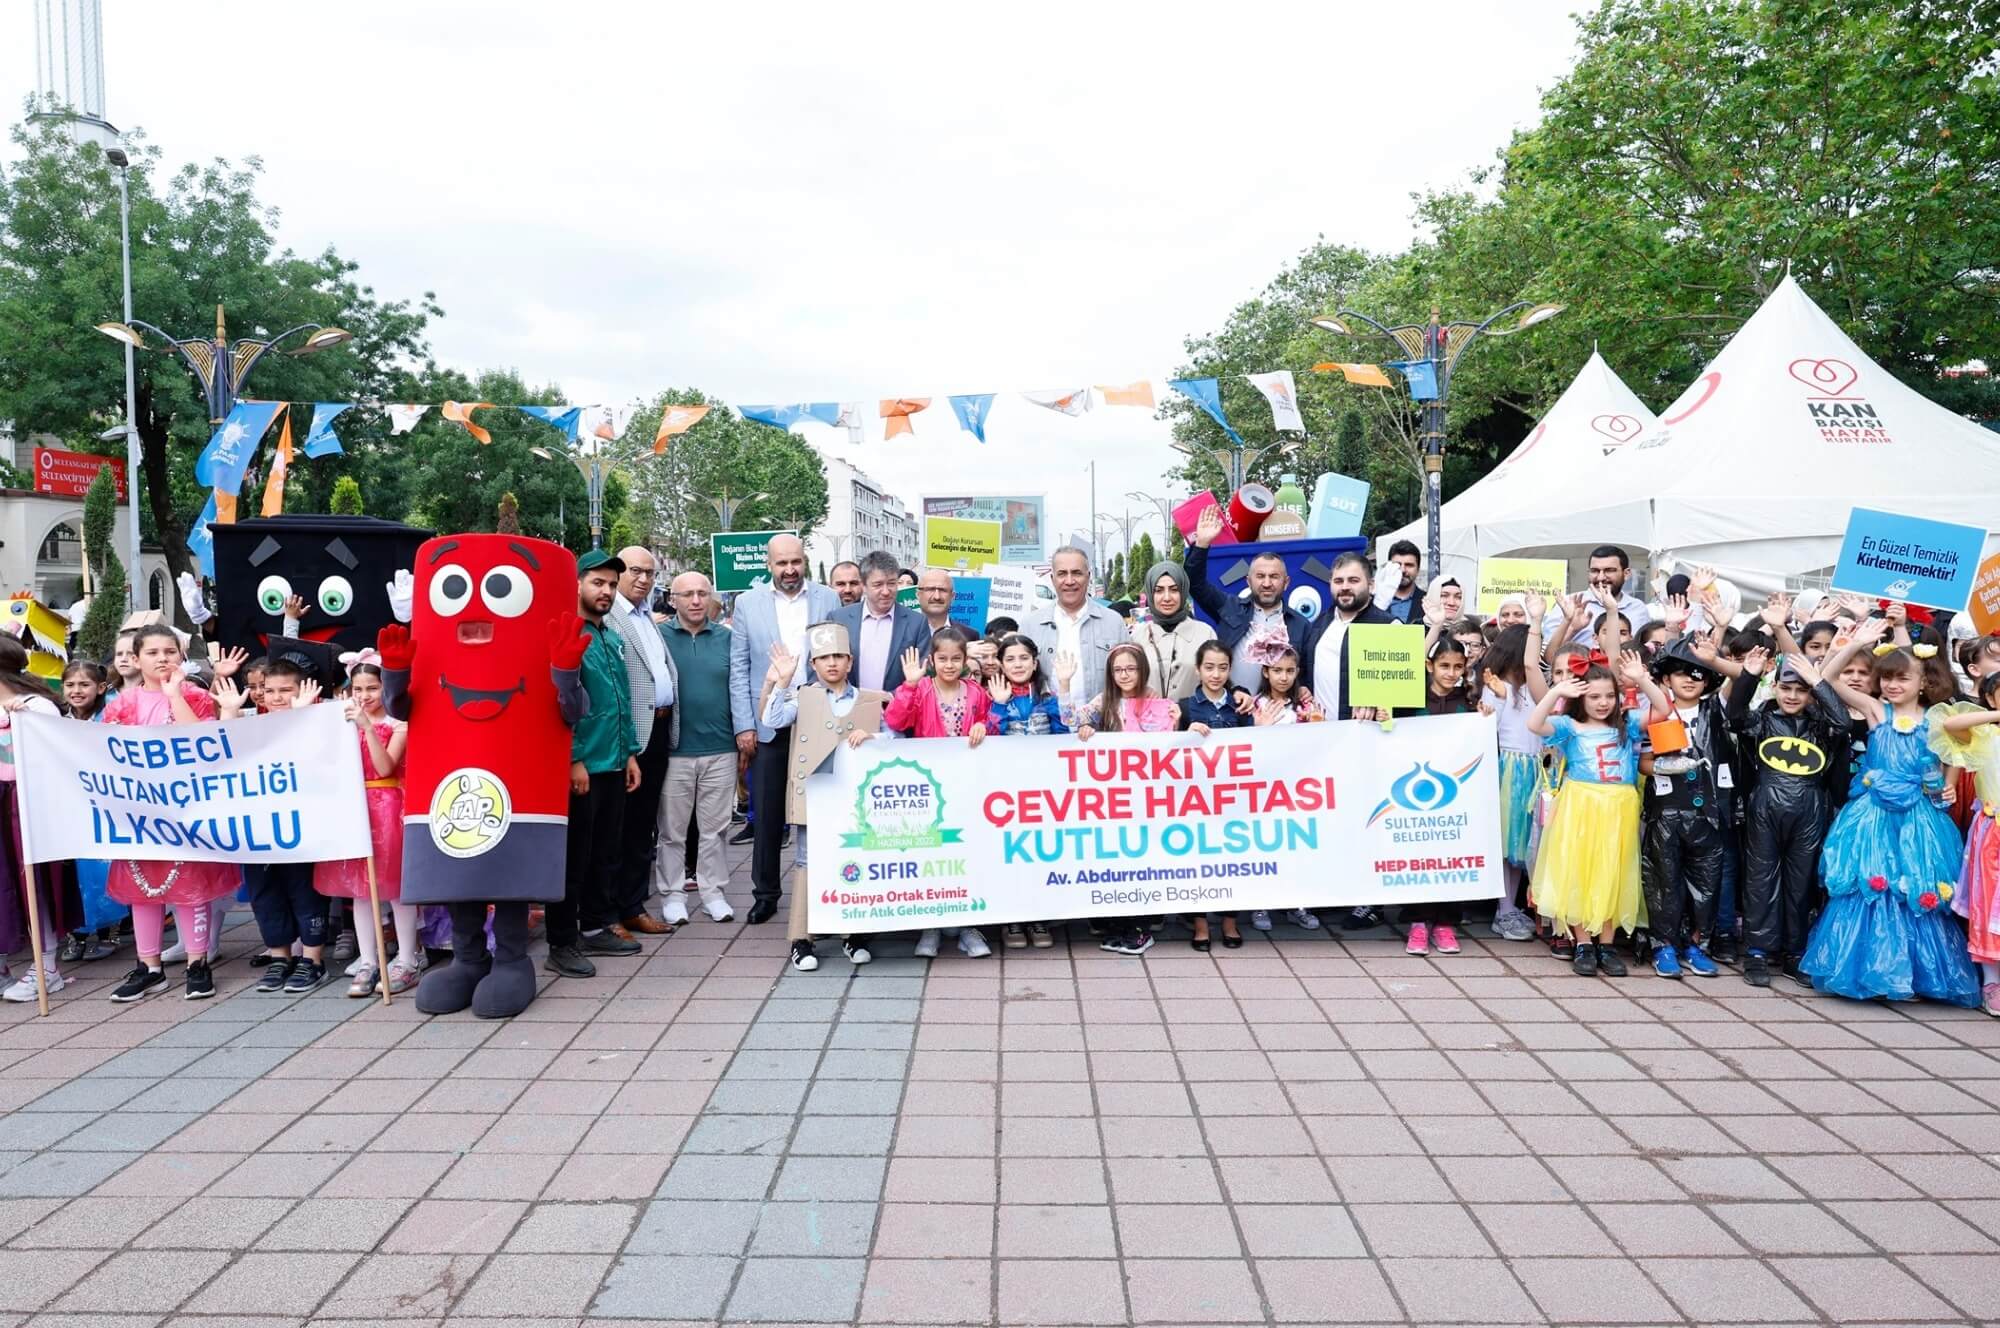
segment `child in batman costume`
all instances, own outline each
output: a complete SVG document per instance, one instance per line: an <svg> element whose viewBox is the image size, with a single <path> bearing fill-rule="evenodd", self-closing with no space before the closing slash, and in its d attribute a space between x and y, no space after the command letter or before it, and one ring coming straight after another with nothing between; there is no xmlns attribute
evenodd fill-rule
<svg viewBox="0 0 2000 1328"><path fill-rule="evenodd" d="M526 1008L538 990L535 968L526 953L530 902L557 903L564 897L571 726L589 711L578 671L589 639L575 610L575 558L559 545L513 534L465 534L432 539L417 549L412 627L383 627L379 637L385 709L408 723L402 899L449 905L454 959L423 977L415 1002L424 1013L450 1013L470 1007L481 1018L507 1018ZM485 924L491 904L493 947L489 955Z"/></svg>
<svg viewBox="0 0 2000 1328"><path fill-rule="evenodd" d="M1744 977L1753 986L1769 986L1774 959L1793 980L1811 985L1800 964L1807 942L1807 922L1827 820L1827 765L1839 756L1847 723L1846 709L1832 687L1803 655L1789 656L1779 670L1772 701L1752 710L1756 681L1770 661L1769 653L1755 648L1745 657L1743 674L1731 684L1726 712L1745 766L1754 767L1745 819L1743 902L1746 923Z"/></svg>
<svg viewBox="0 0 2000 1328"><path fill-rule="evenodd" d="M1723 707L1716 694L1723 676L1716 662L1696 652L1691 635L1668 642L1654 658L1649 669L1673 706L1669 713L1653 712L1651 723L1655 749L1646 800L1645 849L1650 869L1647 879L1648 928L1654 943L1653 966L1657 976L1678 979L1687 969L1707 978L1719 972L1708 952L1721 887L1728 820L1726 800L1734 786L1731 749ZM1676 720L1684 734L1684 745L1676 750L1660 750L1661 729Z"/></svg>

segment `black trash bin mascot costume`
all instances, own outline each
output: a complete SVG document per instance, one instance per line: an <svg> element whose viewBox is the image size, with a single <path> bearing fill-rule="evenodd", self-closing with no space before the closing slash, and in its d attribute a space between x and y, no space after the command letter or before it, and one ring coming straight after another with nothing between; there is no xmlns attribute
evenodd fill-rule
<svg viewBox="0 0 2000 1328"><path fill-rule="evenodd" d="M338 655L374 647L379 630L392 622L409 620L407 600L415 552L431 531L368 517L302 515L255 519L213 526L215 577L214 637L222 646L244 648L253 657L290 658L331 692L345 679ZM306 603L295 638L285 636L285 602L295 594Z"/></svg>
<svg viewBox="0 0 2000 1328"><path fill-rule="evenodd" d="M392 715L409 723L402 897L411 903L448 905L453 927L453 961L426 974L415 998L419 1010L437 1015L471 1008L479 1017L509 1018L526 1008L538 990L535 968L527 953L529 904L563 899L572 725L589 710L578 672L589 638L577 611L575 557L560 545L515 534L458 534L429 540L416 551L412 628L389 625L379 635L386 705ZM494 946L489 954L485 927L490 903Z"/></svg>

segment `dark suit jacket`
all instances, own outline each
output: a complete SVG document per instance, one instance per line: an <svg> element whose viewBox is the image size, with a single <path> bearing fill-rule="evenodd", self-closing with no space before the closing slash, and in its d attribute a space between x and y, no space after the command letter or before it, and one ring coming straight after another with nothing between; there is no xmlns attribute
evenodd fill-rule
<svg viewBox="0 0 2000 1328"><path fill-rule="evenodd" d="M1188 576L1192 596L1196 604L1215 623L1218 640L1233 651L1248 629L1254 611L1250 601L1237 595L1226 593L1211 583L1207 576L1210 549L1190 544L1186 546L1184 566ZM1289 642L1303 657L1312 622L1286 605L1283 614Z"/></svg>
<svg viewBox="0 0 2000 1328"><path fill-rule="evenodd" d="M901 660L905 649L914 648L927 658L929 654L930 634L921 613L900 603L893 609L890 654L883 681L883 690L892 693L905 681ZM828 619L842 625L848 630L850 644L855 654L855 686L862 686L858 673L862 617L865 610L865 600L837 608Z"/></svg>
<svg viewBox="0 0 2000 1328"><path fill-rule="evenodd" d="M1319 645L1337 610L1329 607L1328 612L1312 623L1306 644L1301 650L1300 684L1311 689L1316 697L1320 690L1314 678L1314 665ZM1390 614L1374 605L1371 600L1347 625L1396 624L1397 620ZM1350 637L1343 636L1340 645L1339 667L1343 678L1346 674ZM1343 685L1341 705L1333 719L1350 720L1352 707L1347 704L1346 689ZM1397 710L1397 715L1425 713L1422 708L1407 711Z"/></svg>

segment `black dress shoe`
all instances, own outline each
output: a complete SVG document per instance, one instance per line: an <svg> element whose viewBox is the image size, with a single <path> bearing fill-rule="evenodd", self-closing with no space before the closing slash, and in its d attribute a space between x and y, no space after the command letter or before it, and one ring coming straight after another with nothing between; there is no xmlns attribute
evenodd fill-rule
<svg viewBox="0 0 2000 1328"><path fill-rule="evenodd" d="M746 822L741 830L731 836L728 841L732 845L742 845L751 843L754 838L754 827Z"/></svg>
<svg viewBox="0 0 2000 1328"><path fill-rule="evenodd" d="M746 922L750 925L756 925L764 923L770 920L776 915L777 909L776 903L772 901L759 900L754 902L746 917Z"/></svg>

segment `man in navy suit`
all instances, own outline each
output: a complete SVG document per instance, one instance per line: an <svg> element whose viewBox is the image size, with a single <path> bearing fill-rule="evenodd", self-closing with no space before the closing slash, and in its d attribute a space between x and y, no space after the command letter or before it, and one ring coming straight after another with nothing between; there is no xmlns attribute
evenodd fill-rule
<svg viewBox="0 0 2000 1328"><path fill-rule="evenodd" d="M860 559L862 600L837 609L829 619L844 626L855 649L854 685L862 689L893 693L905 680L902 663L905 650L913 648L927 658L931 633L922 614L896 602L899 566L894 555L878 549Z"/></svg>
<svg viewBox="0 0 2000 1328"><path fill-rule="evenodd" d="M750 779L755 813L752 865L753 904L746 921L755 925L774 917L781 894L780 856L784 832L790 728L772 729L762 725L758 697L774 644L782 643L805 670L807 628L828 619L841 607L833 590L807 580L805 547L795 535L778 534L767 544L768 583L741 594L735 604L730 659L730 701L738 751L751 759Z"/></svg>

